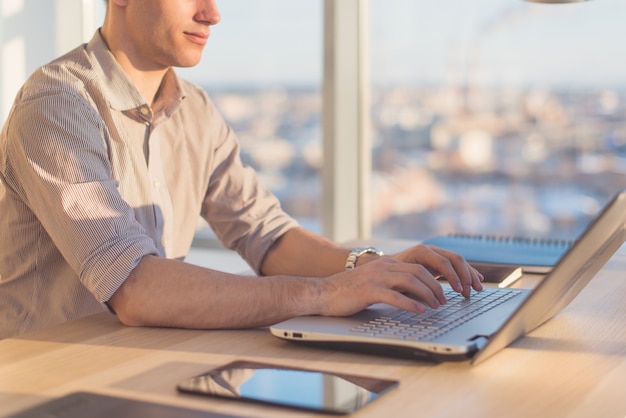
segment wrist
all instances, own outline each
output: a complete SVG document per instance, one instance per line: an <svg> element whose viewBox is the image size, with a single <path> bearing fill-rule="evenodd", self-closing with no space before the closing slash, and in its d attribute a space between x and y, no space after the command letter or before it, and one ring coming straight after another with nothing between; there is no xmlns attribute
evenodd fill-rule
<svg viewBox="0 0 626 418"><path fill-rule="evenodd" d="M362 265L366 258L377 257L384 255L382 251L377 248L373 247L357 247L352 250L349 254L346 260L345 266L345 270L351 270L355 268L360 259Z"/></svg>

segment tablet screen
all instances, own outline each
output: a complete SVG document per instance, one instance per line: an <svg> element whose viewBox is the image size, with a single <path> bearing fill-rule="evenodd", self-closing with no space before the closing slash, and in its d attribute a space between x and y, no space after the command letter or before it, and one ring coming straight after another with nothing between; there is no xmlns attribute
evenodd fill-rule
<svg viewBox="0 0 626 418"><path fill-rule="evenodd" d="M368 377L349 375L302 369L289 368L280 366L240 361L223 366L180 383L177 388L182 392L251 401L324 412L347 414L356 411L397 385L398 381Z"/></svg>

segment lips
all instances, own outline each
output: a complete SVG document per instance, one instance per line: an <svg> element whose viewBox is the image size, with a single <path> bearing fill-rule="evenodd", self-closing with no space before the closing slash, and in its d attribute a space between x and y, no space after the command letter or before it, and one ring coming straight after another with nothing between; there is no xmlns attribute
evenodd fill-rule
<svg viewBox="0 0 626 418"><path fill-rule="evenodd" d="M190 40L190 41L199 45L204 45L206 44L209 37L209 33L199 32L184 32L185 37Z"/></svg>

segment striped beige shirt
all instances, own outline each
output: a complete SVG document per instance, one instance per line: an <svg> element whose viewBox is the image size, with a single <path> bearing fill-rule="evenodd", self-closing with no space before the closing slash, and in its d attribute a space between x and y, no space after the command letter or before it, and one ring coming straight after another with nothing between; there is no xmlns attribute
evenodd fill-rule
<svg viewBox="0 0 626 418"><path fill-rule="evenodd" d="M36 71L19 92L0 137L0 338L25 332L102 311L106 302L146 254L182 259L189 249L200 214L206 219L224 245L235 250L258 272L265 254L275 240L297 223L283 212L276 198L259 185L255 173L240 162L237 138L223 120L204 91L177 78L172 69L167 73L155 104L150 107L117 63L97 31L91 41Z"/></svg>

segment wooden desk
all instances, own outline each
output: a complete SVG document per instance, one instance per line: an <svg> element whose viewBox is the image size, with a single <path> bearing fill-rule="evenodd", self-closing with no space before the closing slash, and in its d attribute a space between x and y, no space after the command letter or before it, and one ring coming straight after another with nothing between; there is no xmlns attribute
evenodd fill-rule
<svg viewBox="0 0 626 418"><path fill-rule="evenodd" d="M0 341L0 417L48 399L79 390L84 390L245 416L270 417L307 417L315 414L215 399L199 398L177 394L175 386L178 381L232 360L242 358L274 363L399 379L401 386L353 415L360 417L583 417L622 418L626 415L626 254L617 254L566 309L549 322L480 365L472 367L467 363L435 364L309 348L281 341L264 329L233 331L202 331L148 328L126 328L109 314L100 314L50 329Z"/></svg>

